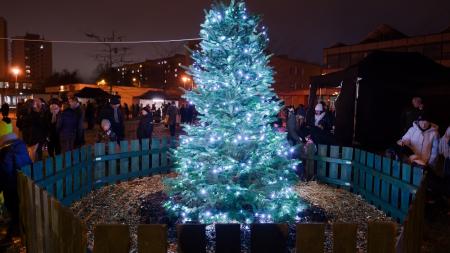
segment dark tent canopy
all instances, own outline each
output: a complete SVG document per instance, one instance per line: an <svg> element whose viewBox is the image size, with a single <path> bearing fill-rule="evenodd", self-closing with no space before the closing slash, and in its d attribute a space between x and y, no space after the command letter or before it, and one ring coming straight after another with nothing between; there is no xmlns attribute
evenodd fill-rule
<svg viewBox="0 0 450 253"><path fill-rule="evenodd" d="M177 100L178 98L166 92L162 91L148 91L137 98L141 99L145 99L148 100L159 99L171 101Z"/></svg>
<svg viewBox="0 0 450 253"><path fill-rule="evenodd" d="M79 92L75 94L76 97L83 98L107 98L111 97L111 95L103 90L99 88L94 88L86 87L82 89Z"/></svg>
<svg viewBox="0 0 450 253"><path fill-rule="evenodd" d="M418 53L411 53L376 51L369 55L359 63L344 70L321 76L312 77L309 104L313 105L317 103L316 93L319 88L334 87L341 87L341 91L335 103L336 115L335 129L336 137L341 144L346 145L356 144L368 149L380 150L389 146L403 135L401 117L402 113L411 103L412 97L419 96L423 98L426 110L432 115L434 123L439 125L441 132L445 130L450 123L450 69L445 67ZM314 106L310 106L308 117L312 119Z"/></svg>

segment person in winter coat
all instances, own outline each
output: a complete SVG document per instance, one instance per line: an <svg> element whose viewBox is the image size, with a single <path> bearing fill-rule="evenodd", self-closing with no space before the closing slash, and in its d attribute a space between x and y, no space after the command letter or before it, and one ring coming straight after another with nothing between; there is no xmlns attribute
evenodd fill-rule
<svg viewBox="0 0 450 253"><path fill-rule="evenodd" d="M84 126L83 126L85 114L83 109L77 97L73 96L72 96L68 98L69 106L75 111L77 119L77 123L78 123L76 131L76 135L74 144L74 148L78 148L84 145L85 143L84 130Z"/></svg>
<svg viewBox="0 0 450 253"><path fill-rule="evenodd" d="M444 165L444 174L446 177L450 176L450 126L449 126L446 131L442 138L440 139L439 146L439 153L445 158Z"/></svg>
<svg viewBox="0 0 450 253"><path fill-rule="evenodd" d="M21 129L24 142L26 143L28 151L33 162L34 161L42 159L42 151L43 145L46 140L47 134L47 125L45 119L45 113L43 110L42 103L40 99L34 100L27 100L25 105L26 111L17 122L18 127Z"/></svg>
<svg viewBox="0 0 450 253"><path fill-rule="evenodd" d="M177 107L175 106L175 102L173 102L167 107L168 123L171 137L174 137L176 132L176 127L178 111Z"/></svg>
<svg viewBox="0 0 450 253"><path fill-rule="evenodd" d="M117 137L115 133L111 130L111 124L108 119L103 119L101 123L101 128L98 133L97 136L97 142L100 143L104 143L106 144L110 142L115 142L117 141Z"/></svg>
<svg viewBox="0 0 450 253"><path fill-rule="evenodd" d="M75 147L75 143L77 135L79 124L78 120L79 120L77 113L70 105L65 105L65 108L61 114L61 115L57 121L57 126L56 126L60 141L61 151L62 153L73 150Z"/></svg>
<svg viewBox="0 0 450 253"><path fill-rule="evenodd" d="M319 128L324 131L329 132L332 130L333 124L332 119L329 113L323 105L322 103L318 103L315 107L314 124L314 126Z"/></svg>
<svg viewBox="0 0 450 253"><path fill-rule="evenodd" d="M129 118L130 110L127 103L124 103L124 107L123 111L125 116L125 119L128 120Z"/></svg>
<svg viewBox="0 0 450 253"><path fill-rule="evenodd" d="M95 121L95 113L96 109L94 103L90 101L88 101L85 112L85 115L88 126L88 129L91 130L93 129Z"/></svg>
<svg viewBox="0 0 450 253"><path fill-rule="evenodd" d="M289 143L292 145L296 145L304 141L303 140L298 134L298 131L297 118L296 114L293 108L292 107L288 109L287 127L287 131L288 135L287 135Z"/></svg>
<svg viewBox="0 0 450 253"><path fill-rule="evenodd" d="M17 190L17 173L22 167L31 163L31 160L28 154L25 143L19 139L17 137L12 131L12 124L8 124L4 121L0 121L0 189L3 193L5 206L11 217L6 237L2 240L0 244L7 244L11 241L13 236L19 235L19 198Z"/></svg>
<svg viewBox="0 0 450 253"><path fill-rule="evenodd" d="M118 142L124 139L125 135L124 117L120 109L120 101L117 97L113 97L110 101L109 105L106 105L102 110L100 114L100 121L104 119L108 119L111 123L111 127L112 131L116 134L118 141L117 139Z"/></svg>
<svg viewBox="0 0 450 253"><path fill-rule="evenodd" d="M153 116L151 111L149 107L145 107L141 112L141 116L139 122L139 124L137 130L137 138L140 139L144 139L146 138L151 139L153 130Z"/></svg>
<svg viewBox="0 0 450 253"><path fill-rule="evenodd" d="M326 111L322 103L318 103L315 107L315 113L312 124L311 128L311 137L314 143L319 144L334 144L335 142L334 137L331 132L332 132L333 126L332 118L329 112Z"/></svg>
<svg viewBox="0 0 450 253"><path fill-rule="evenodd" d="M409 161L423 166L434 166L436 159L438 155L439 137L438 130L437 126L431 123L428 115L424 113L424 114L420 116L418 120L414 122L412 127L410 127L406 134L396 143L401 146L406 146L410 148L414 154L409 157Z"/></svg>
<svg viewBox="0 0 450 253"><path fill-rule="evenodd" d="M58 131L57 130L57 122L61 115L61 104L59 100L59 99L54 98L50 100L49 104L49 109L46 113L46 121L48 125L48 152L49 156L52 156L57 155L61 153L61 149Z"/></svg>
<svg viewBox="0 0 450 253"><path fill-rule="evenodd" d="M7 103L3 103L5 104L2 104L1 109L2 117L2 121L3 121L8 124L11 124L12 120L9 117L9 105Z"/></svg>

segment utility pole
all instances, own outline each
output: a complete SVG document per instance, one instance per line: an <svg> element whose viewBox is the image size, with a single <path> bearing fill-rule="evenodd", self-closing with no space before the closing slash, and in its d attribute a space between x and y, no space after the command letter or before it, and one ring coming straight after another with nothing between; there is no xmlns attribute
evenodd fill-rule
<svg viewBox="0 0 450 253"><path fill-rule="evenodd" d="M108 81L110 88L110 92L112 95L113 82L115 82L114 73L114 68L122 65L131 61L125 59L129 52L130 48L122 46L117 46L109 42L119 42L123 40L125 36L118 36L113 30L111 36L100 36L96 34L92 33L85 33L86 36L99 42L103 42L101 45L104 47L93 56L102 66L104 74L108 75Z"/></svg>

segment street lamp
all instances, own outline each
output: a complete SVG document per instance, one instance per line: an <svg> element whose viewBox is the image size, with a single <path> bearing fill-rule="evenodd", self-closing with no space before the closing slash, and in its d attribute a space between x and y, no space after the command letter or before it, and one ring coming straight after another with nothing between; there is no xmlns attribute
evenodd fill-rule
<svg viewBox="0 0 450 253"><path fill-rule="evenodd" d="M11 69L11 73L15 76L15 80L16 84L18 80L18 75L19 75L21 71L20 68L16 67L14 67Z"/></svg>
<svg viewBox="0 0 450 253"><path fill-rule="evenodd" d="M97 85L102 86L106 85L107 83L105 79L101 79L101 80L97 82Z"/></svg>
<svg viewBox="0 0 450 253"><path fill-rule="evenodd" d="M186 88L186 83L191 81L191 78L190 78L186 76L182 76L181 80L182 80L184 88Z"/></svg>

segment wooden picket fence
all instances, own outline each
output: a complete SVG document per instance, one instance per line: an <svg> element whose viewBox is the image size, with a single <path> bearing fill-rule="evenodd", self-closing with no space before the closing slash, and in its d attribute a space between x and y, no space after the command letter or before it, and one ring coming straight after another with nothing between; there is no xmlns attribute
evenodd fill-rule
<svg viewBox="0 0 450 253"><path fill-rule="evenodd" d="M305 161L305 170L312 170L319 181L349 190L360 195L367 201L386 213L403 225L400 238L397 242L397 252L420 252L421 239L423 234L426 173L419 167L412 167L408 164L404 164L398 161L369 152L354 148L322 145L318 145L316 155L314 150L309 149L304 152L302 156Z"/></svg>
<svg viewBox="0 0 450 253"><path fill-rule="evenodd" d="M176 142L167 137L161 139L124 141L120 143L98 144L88 146L24 167L19 177L19 191L21 202L21 216L27 249L31 252L86 252L86 227L81 220L74 216L66 206L85 196L90 192L103 186L144 176L169 172L173 164L170 154L170 148L176 146ZM423 214L425 189L424 182L425 176L420 168L416 168L364 151L347 147L328 146L319 146L316 154L309 152L304 157L306 169L313 170L319 181L347 189L359 194L403 224L401 235L398 239L394 223L369 223L368 252L419 252L423 226ZM282 224L253 224L251 228L251 244L252 252L284 252L286 246L287 226ZM125 225L110 225L97 225L95 231L94 252L128 252L129 242L129 227ZM299 224L297 228L296 241L296 252L322 252L325 238L324 224ZM162 225L141 225L138 229L138 244L139 252L167 252L167 228ZM204 252L205 233L203 225L179 225L178 230L178 252ZM216 252L240 252L240 232L239 225L216 225ZM356 252L356 224L333 224L332 228L334 241L333 252Z"/></svg>

